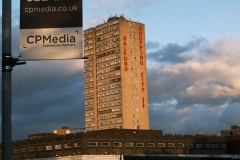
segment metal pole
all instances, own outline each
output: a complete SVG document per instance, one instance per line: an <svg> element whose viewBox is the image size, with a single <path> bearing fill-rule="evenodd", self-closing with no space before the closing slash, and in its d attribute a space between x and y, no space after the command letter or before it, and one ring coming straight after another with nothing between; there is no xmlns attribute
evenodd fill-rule
<svg viewBox="0 0 240 160"><path fill-rule="evenodd" d="M12 154L12 132L11 113L11 75L12 69L11 62L12 58L11 51L11 0L2 0L2 159L5 160L11 160Z"/></svg>

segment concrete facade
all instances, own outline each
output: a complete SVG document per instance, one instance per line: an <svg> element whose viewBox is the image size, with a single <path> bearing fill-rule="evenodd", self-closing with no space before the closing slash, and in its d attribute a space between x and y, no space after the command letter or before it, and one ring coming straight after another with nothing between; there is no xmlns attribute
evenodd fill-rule
<svg viewBox="0 0 240 160"><path fill-rule="evenodd" d="M90 131L115 128L122 129L149 129L148 97L147 77L146 60L145 29L145 25L141 23L128 20L122 16L109 17L108 21L93 28L88 29L84 31L84 56L89 57L84 61L85 91L85 123L86 131Z"/></svg>

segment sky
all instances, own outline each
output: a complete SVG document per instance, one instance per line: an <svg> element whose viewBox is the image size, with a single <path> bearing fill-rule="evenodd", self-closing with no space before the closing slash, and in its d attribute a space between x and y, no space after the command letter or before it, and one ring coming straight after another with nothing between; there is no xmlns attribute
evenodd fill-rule
<svg viewBox="0 0 240 160"><path fill-rule="evenodd" d="M230 129L231 125L240 124L240 44L240 0L130 0L83 0L83 30L101 24L110 16L122 15L134 21L138 21L145 24L147 59L150 129L162 130L164 134L188 134L195 135L196 133L213 134L220 135L222 129ZM42 132L47 133L52 133L54 129L59 129L64 125L74 128L84 128L84 89L83 60L64 60L60 61L28 61L26 65L16 66L12 72L12 140L27 139L28 135ZM12 0L12 53L16 58L19 54L19 0Z"/></svg>

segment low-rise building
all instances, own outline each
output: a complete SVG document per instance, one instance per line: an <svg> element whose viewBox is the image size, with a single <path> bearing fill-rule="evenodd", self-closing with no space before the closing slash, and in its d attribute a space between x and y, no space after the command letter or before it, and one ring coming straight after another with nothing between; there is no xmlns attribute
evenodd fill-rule
<svg viewBox="0 0 240 160"><path fill-rule="evenodd" d="M60 156L87 155L104 155L102 154L111 155L137 155L141 154L146 155L188 155L186 154L197 155L201 154L206 155L216 155L227 154L226 138L224 136L204 135L175 135L171 134L163 135L162 130L144 130L122 129L110 129L106 130L102 130L86 132L81 132L74 134L58 135L54 134L50 136L32 139L19 140L12 143L12 160L26 159L43 158Z"/></svg>

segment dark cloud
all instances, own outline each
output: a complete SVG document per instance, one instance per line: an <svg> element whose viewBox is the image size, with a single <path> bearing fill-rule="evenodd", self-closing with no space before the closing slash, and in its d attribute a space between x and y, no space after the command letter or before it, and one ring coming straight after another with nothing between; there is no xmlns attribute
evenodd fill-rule
<svg viewBox="0 0 240 160"><path fill-rule="evenodd" d="M163 47L161 53L167 53L167 51L173 51L180 54L180 58L172 58L163 54L162 58L153 57L149 59L148 76L149 102L151 126L152 129L161 129L166 133L194 134L200 132L211 134L219 134L222 129L231 127L229 125L239 124L239 119L236 113L239 113L240 85L239 81L240 77L239 73L239 59L240 49L238 44L240 40L236 39L226 40L228 39L222 39L210 45L202 38L189 42L185 45L167 45L167 47Z"/></svg>
<svg viewBox="0 0 240 160"><path fill-rule="evenodd" d="M154 50L159 49L160 45L157 41L147 41L146 43L146 47L148 51L150 50Z"/></svg>
<svg viewBox="0 0 240 160"><path fill-rule="evenodd" d="M46 132L53 132L54 129L59 129L63 125L67 125L72 128L77 128L79 127L84 128L84 82L82 65L83 67L83 60L65 60L61 61L29 61L26 65L16 66L12 72L12 122L13 140L20 139L25 139L29 134L40 133L41 131Z"/></svg>
<svg viewBox="0 0 240 160"><path fill-rule="evenodd" d="M63 125L67 125L72 128L80 127L84 127L84 88L83 71L81 70L72 72L68 67L76 63L83 63L83 60L70 60L68 61L53 61L29 62L25 65L15 67L12 73L12 89L13 94L12 98L13 122L13 139L23 138L30 134L35 133L38 131L51 132L55 129L59 128ZM21 136L17 131L22 129Z"/></svg>
<svg viewBox="0 0 240 160"><path fill-rule="evenodd" d="M199 54L199 56L203 53L205 53L206 48L208 44L207 40L203 38L198 38L192 37L191 41L184 45L169 43L160 49L156 51L150 52L148 52L148 60L151 61L172 63L180 63L185 62L192 59L195 55L193 54L195 53ZM161 46L155 42L148 42L147 45L148 48L157 47Z"/></svg>

